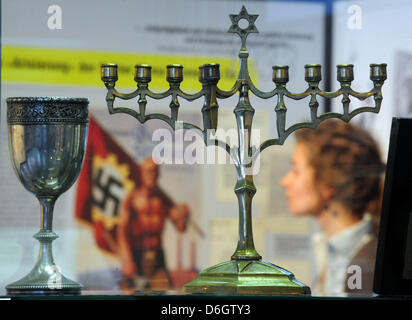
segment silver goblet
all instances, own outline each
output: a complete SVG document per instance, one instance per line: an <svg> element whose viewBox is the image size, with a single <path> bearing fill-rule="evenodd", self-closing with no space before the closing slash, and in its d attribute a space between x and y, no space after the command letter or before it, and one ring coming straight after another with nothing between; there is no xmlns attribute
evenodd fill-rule
<svg viewBox="0 0 412 320"><path fill-rule="evenodd" d="M41 211L41 218L40 231L33 237L40 242L40 250L36 264L26 276L6 287L9 294L24 293L80 293L82 286L64 276L54 261L52 253L52 241L59 237L52 230L53 209L55 202L59 195L68 190L76 180L81 169L86 148L88 121L88 100L84 98L34 97L14 97L6 99L7 105L7 118L9 134L9 143L11 158L15 172L25 188L36 196L40 203Z"/></svg>

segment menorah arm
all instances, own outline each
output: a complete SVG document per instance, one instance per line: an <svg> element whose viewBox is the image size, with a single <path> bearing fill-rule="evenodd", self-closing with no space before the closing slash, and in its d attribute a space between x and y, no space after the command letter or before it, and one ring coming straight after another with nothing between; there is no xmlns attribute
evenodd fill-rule
<svg viewBox="0 0 412 320"><path fill-rule="evenodd" d="M310 122L306 122L295 124L290 127L278 138L273 139L269 139L263 142L255 151L252 157L252 161L265 149L270 146L275 145L283 145L284 142L290 134L299 129L307 128L314 129L324 120L332 118L336 118L346 122L349 122L352 118L361 113L366 112L378 113L381 105L381 101L376 101L376 107L361 107L356 109L352 111L346 115L332 112L326 113L320 116L314 121Z"/></svg>
<svg viewBox="0 0 412 320"><path fill-rule="evenodd" d="M111 95L114 97L120 98L124 100L128 100L132 99L136 97L141 93L138 87L135 91L134 91L130 93L124 93L120 92L114 88L114 86L110 88L110 86L106 85L106 86L108 89L108 94L106 95Z"/></svg>
<svg viewBox="0 0 412 320"><path fill-rule="evenodd" d="M331 92L326 92L321 90L317 87L311 87L309 86L304 92L300 93L293 93L288 90L285 87L283 93L286 97L296 100L300 100L312 95L312 96L316 96L317 95L322 96L326 98L335 98L343 94L343 90L339 89L337 91Z"/></svg>
<svg viewBox="0 0 412 320"><path fill-rule="evenodd" d="M174 94L188 101L192 101L197 99L201 97L205 94L204 90L201 90L193 94L186 93L179 88L174 89L170 88L166 91L162 92L155 92L147 88L141 87L143 88L138 88L134 91L130 93L122 93L115 89L110 90L114 97L120 98L124 100L129 100L143 94L154 99L160 100Z"/></svg>
<svg viewBox="0 0 412 320"><path fill-rule="evenodd" d="M368 92L364 93L358 92L354 90L351 89L349 93L350 95L355 97L362 101L370 97L375 95L375 94L379 93L379 89L375 87Z"/></svg>
<svg viewBox="0 0 412 320"><path fill-rule="evenodd" d="M217 97L222 99L230 97L237 93L241 87L242 84L241 81L237 80L233 87L229 90L224 90L220 89L217 87L216 89Z"/></svg>
<svg viewBox="0 0 412 320"><path fill-rule="evenodd" d="M193 101L200 98L206 94L206 90L203 89L199 91L196 93L192 94L186 93L179 88L178 89L176 93L179 96L188 101Z"/></svg>
<svg viewBox="0 0 412 320"><path fill-rule="evenodd" d="M258 89L254 84L252 80L248 76L248 83L250 91L256 96L264 99L268 99L274 96L279 92L278 88L276 88L269 92L264 92Z"/></svg>
<svg viewBox="0 0 412 320"><path fill-rule="evenodd" d="M276 88L269 92L263 92L256 88L250 78L248 78L248 84L251 91L260 98L267 99L277 95L278 101L275 109L277 116L277 122L278 138L265 141L257 148L252 149L252 163L263 150L272 145L282 145L288 136L293 132L302 128L308 128L315 129L322 121L332 118L337 118L347 122L357 115L364 112L368 112L379 113L382 100L382 94L381 89L385 78L371 78L375 86L369 91L364 93L358 92L350 88L350 81L346 79L340 79L341 87L337 90L333 92L326 92L319 89L317 79L308 79L309 86L303 93L293 93L287 90L286 83L288 79L287 68L282 66L278 66L273 68L280 72L274 72L274 81L276 84ZM311 111L311 121L295 124L285 130L286 114L287 109L284 100L284 96L296 100L300 100L309 96L311 97L309 104ZM318 96L330 99L342 96L343 110L343 114L331 112L318 116L317 111L319 104L316 98ZM374 96L375 102L375 107L361 107L349 112L350 95L362 101L370 97Z"/></svg>
<svg viewBox="0 0 412 320"><path fill-rule="evenodd" d="M175 95L180 97L188 101L193 101L200 98L205 95L205 91L203 89L193 94L190 94L183 91L179 88L170 88L166 91L165 92L157 93L152 91L148 88L144 88L141 93L146 95L154 99L155 99L159 100L171 95Z"/></svg>
<svg viewBox="0 0 412 320"><path fill-rule="evenodd" d="M349 96L353 96L362 101L372 96L373 96L379 92L378 88L375 87L369 91L364 93L358 92L350 88L341 88L336 91L332 92L328 92L322 91L320 90L316 92L316 94L325 98L335 98L341 95L346 94Z"/></svg>
<svg viewBox="0 0 412 320"><path fill-rule="evenodd" d="M131 108L125 107L114 107L114 99L114 95L112 90L110 90L107 95L106 99L109 113L114 114L120 113L127 114L138 120L140 123L144 123L149 120L153 120L155 119L160 120L168 124L172 129L172 130L176 130L176 121L170 117L163 114L156 113L148 114L143 117L140 113ZM214 145L223 149L230 155L238 171L239 165L239 159L236 153L232 151L231 146L227 143L215 138L210 138L208 134L207 130L203 130L199 127L193 124L185 122L180 122L181 128L186 129L194 130L200 136L201 136L206 146Z"/></svg>
<svg viewBox="0 0 412 320"><path fill-rule="evenodd" d="M236 169L239 170L239 159L235 151L234 153L229 144L216 138L210 138L207 130L203 130L199 127L193 124L185 122L181 122L178 129L190 130L194 130L202 139L206 147L207 146L216 146L223 149L227 152L234 162ZM156 119L161 120L165 122L175 131L177 122L165 115L155 113L147 115L145 121ZM133 116L130 112L129 114ZM135 118L139 120L136 116Z"/></svg>
<svg viewBox="0 0 412 320"><path fill-rule="evenodd" d="M273 97L281 93L285 96L292 99L296 100L300 100L305 98L311 95L317 95L321 96L325 98L335 98L345 93L345 90L341 88L335 91L331 92L322 91L317 87L313 87L309 86L304 92L300 93L292 93L285 87L280 86L270 91L266 92L262 91L255 87L252 81L249 81L249 86L250 90L254 95L263 99L268 99ZM352 96L356 97L360 100L364 100L372 96L376 93L376 89L374 88L369 91L370 92L363 93L350 89L348 89L347 93Z"/></svg>
<svg viewBox="0 0 412 320"><path fill-rule="evenodd" d="M211 133L207 129L216 129L217 119L209 118L217 110L216 93L216 84L220 77L219 72L219 65L215 64L210 64L200 67L202 73L200 79L203 85L201 90L193 94L187 93L180 89L180 82L183 80L182 67L178 65L169 65L167 71L167 77L170 87L167 91L158 93L152 91L147 87L151 79L150 66L144 65L136 65L135 81L137 82L137 89L131 93L121 93L115 89L115 84L118 78L117 73L117 65L112 64L108 64L101 67L102 80L108 90L106 97L107 106L110 114L122 113L127 114L137 119L140 123L144 123L149 120L157 119L167 123L175 131L177 122L182 129L191 129L201 136L206 146L213 145L221 148L225 150L233 160L238 171L240 167L239 155L234 152L229 144L218 139L211 138ZM177 111L179 107L178 96L191 102L203 96L205 97L205 104L202 110L207 116L207 119L214 120L210 123L204 120L204 130L191 123L177 121ZM145 97L150 97L154 99L162 99L169 96L173 97L170 106L172 112L171 116L157 113L145 114L147 101ZM123 107L114 107L114 99L119 98L125 100L133 99L138 96L139 112L131 108ZM237 82L229 94L234 94L240 88L240 83ZM221 91L223 95L227 95L227 92Z"/></svg>
<svg viewBox="0 0 412 320"><path fill-rule="evenodd" d="M254 85L252 80L248 77L248 83L250 90L254 95L263 99L269 99L277 95L281 94L289 98L296 100L300 100L312 95L319 95L328 98L334 98L345 93L341 88L336 91L332 92L326 92L319 89L318 86L309 85L307 89L303 92L299 93L293 93L289 91L283 83L278 84L273 90L266 92L260 90ZM353 95L355 96L359 95L363 97L362 94L353 91ZM371 90L371 91L373 95L373 90Z"/></svg>
<svg viewBox="0 0 412 320"><path fill-rule="evenodd" d="M286 87L279 86L270 91L266 92L260 90L252 83L254 82L249 79L248 83L250 91L256 96L264 99L268 99L273 97L281 93L285 96L292 99L296 100L300 100L305 98L311 95L318 95L327 98L335 98L345 93L345 91L341 88L333 92L328 92L320 90L318 87L313 87L309 86L304 92L300 93L293 93L289 91ZM364 100L374 95L376 92L375 88L366 93L361 93L351 89L350 88L347 93L361 100ZM231 91L227 91L226 94L231 95ZM219 93L222 97L221 91ZM234 90L233 94L237 92Z"/></svg>

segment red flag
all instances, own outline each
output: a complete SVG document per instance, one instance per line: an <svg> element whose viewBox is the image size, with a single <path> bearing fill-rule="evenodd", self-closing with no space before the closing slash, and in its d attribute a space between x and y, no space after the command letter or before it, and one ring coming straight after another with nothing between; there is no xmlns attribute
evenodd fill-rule
<svg viewBox="0 0 412 320"><path fill-rule="evenodd" d="M75 211L75 215L77 219L90 225L93 229L96 242L99 247L104 250L112 253L116 253L116 231L118 219L120 213L122 200L134 187L140 183L140 174L139 167L131 156L127 154L111 136L101 126L93 117L89 117L89 129L88 144L83 167L78 180L76 196Z"/></svg>

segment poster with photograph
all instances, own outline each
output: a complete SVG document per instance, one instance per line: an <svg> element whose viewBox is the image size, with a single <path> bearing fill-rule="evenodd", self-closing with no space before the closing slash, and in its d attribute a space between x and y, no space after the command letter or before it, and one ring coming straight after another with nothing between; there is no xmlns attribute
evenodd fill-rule
<svg viewBox="0 0 412 320"><path fill-rule="evenodd" d="M141 289L168 290L181 287L185 283L194 279L199 268L197 256L202 248L205 234L200 225L204 219L201 207L201 184L192 181L201 182L201 173L198 167L187 166L171 167L152 159L153 151L159 143L151 139L156 130L166 130L172 138L168 147L173 151L173 146L177 144L173 131L161 124L154 122L141 126L131 117L112 117L103 110L90 114L88 147L85 161L76 187L75 216L78 222L89 227L94 237L96 246L107 255L111 256L120 263L119 268L98 268L87 260L83 262L83 270L78 269L80 281L89 285L90 289L110 290L116 288L116 283L111 288L104 279L111 273L111 279L119 279L117 287L121 289ZM187 191L184 187L190 185L197 187ZM77 241L81 252L81 237ZM178 169L180 178L173 174ZM193 113L192 118L200 116ZM173 185L180 188L169 188Z"/></svg>

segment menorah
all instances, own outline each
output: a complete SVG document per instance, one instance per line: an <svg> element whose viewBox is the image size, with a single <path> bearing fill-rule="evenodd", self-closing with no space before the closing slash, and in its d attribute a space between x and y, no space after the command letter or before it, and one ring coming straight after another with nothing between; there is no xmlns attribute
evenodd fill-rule
<svg viewBox="0 0 412 320"><path fill-rule="evenodd" d="M101 78L108 90L106 97L109 114L122 113L131 115L141 123L154 119L163 120L175 131L178 119L179 97L189 101L193 101L203 97L204 101L202 109L203 130L194 124L184 122L179 128L196 130L201 136L206 145L215 145L224 149L230 154L237 171L237 181L234 189L239 205L239 233L237 247L230 260L201 271L197 278L184 286L185 291L191 293L258 294L310 294L310 288L296 280L291 272L263 260L254 245L252 227L252 199L256 191L251 170L260 152L272 145L282 145L288 136L296 130L303 128L315 129L321 121L331 118L337 118L347 122L362 112L379 112L382 100L381 88L387 76L385 64L370 64L370 77L374 88L364 94L351 89L351 83L354 79L353 68L351 64L337 66L337 79L340 83L340 88L333 92L324 92L318 87L321 80L321 65L315 64L305 65L305 80L309 86L303 93L292 93L285 87L289 79L288 71L289 66L273 65L273 81L276 86L271 92L264 92L255 87L248 73L248 52L246 46L246 39L250 33L259 33L254 23L258 15L248 13L244 5L238 15L230 15L232 25L227 32L239 34L241 41L239 74L231 90L222 90L217 87L220 77L219 64L205 64L199 67L199 79L203 88L198 92L191 95L180 90L180 84L183 80L183 66L174 64L167 66L166 77L170 87L166 92L156 93L147 88L151 78L151 66L143 64L135 65L134 79L137 83L137 89L131 93L120 93L114 88L118 77L117 64L105 64L101 66ZM277 138L269 139L260 144L258 148L251 146L250 140L253 118L255 111L249 100L249 92L262 99L269 99L276 96L277 100L274 110L276 114ZM239 99L234 111L237 124L238 144L236 148L212 135L218 127L218 99L228 98L239 92ZM310 121L295 124L286 129L286 112L285 97L297 100L309 97ZM342 96L343 113L326 112L318 117L318 96L330 99ZM170 108L170 116L157 113L146 114L147 97L161 99L171 97ZM363 100L374 96L375 107L359 107L349 112L350 96ZM138 111L125 107L114 107L115 98L127 100L138 97ZM247 20L248 26L243 28L238 25L240 20Z"/></svg>

